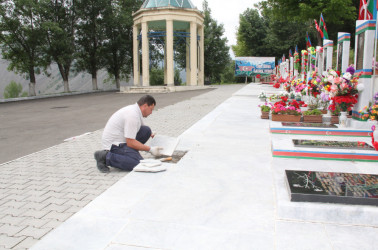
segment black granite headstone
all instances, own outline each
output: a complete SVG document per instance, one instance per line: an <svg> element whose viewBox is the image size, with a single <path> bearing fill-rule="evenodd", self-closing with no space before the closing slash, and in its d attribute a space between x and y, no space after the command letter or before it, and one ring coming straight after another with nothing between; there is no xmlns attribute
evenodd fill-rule
<svg viewBox="0 0 378 250"><path fill-rule="evenodd" d="M287 183L291 199L291 201L313 202L334 203L354 204L363 205L373 205L378 206L378 175L346 173L307 171L285 170Z"/></svg>
<svg viewBox="0 0 378 250"><path fill-rule="evenodd" d="M335 141L315 140L301 140L293 139L294 146L296 147L317 148L326 148L341 149L362 150L375 150L373 147L368 144L364 142L354 141Z"/></svg>

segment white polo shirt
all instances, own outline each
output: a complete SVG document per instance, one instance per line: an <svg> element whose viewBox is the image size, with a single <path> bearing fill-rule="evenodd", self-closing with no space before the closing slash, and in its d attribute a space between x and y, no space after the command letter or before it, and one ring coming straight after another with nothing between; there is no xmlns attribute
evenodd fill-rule
<svg viewBox="0 0 378 250"><path fill-rule="evenodd" d="M136 139L136 135L140 129L141 126L144 125L143 121L143 117L140 109L138 104L136 104L127 106L117 111L111 116L106 125L103 132L102 137L102 141L103 149L110 150L112 144L117 145L121 143L126 143L126 138Z"/></svg>

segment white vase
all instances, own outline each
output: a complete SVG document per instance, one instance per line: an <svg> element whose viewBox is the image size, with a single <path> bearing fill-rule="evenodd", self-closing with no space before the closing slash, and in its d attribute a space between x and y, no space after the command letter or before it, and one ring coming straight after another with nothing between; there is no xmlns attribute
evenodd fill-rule
<svg viewBox="0 0 378 250"><path fill-rule="evenodd" d="M339 121L339 128L343 128L347 127L347 112L340 112Z"/></svg>

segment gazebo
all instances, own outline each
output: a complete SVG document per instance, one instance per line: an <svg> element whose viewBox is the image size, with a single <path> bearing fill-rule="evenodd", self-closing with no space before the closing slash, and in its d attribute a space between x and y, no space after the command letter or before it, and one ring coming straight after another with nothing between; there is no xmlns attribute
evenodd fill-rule
<svg viewBox="0 0 378 250"><path fill-rule="evenodd" d="M134 86L146 87L150 86L150 54L149 47L151 39L158 38L164 49L164 84L167 86L174 86L174 37L184 43L186 48L186 82L187 86L204 86L204 30L203 26L204 16L189 0L146 0L138 11L132 14L134 23L133 30L133 60Z"/></svg>

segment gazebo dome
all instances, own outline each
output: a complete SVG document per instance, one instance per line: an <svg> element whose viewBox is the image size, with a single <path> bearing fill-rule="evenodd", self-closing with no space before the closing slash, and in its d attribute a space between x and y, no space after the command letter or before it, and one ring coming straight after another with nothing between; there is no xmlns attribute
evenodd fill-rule
<svg viewBox="0 0 378 250"><path fill-rule="evenodd" d="M196 7L192 4L190 0L146 0L143 4L141 8L149 8L168 7L174 7L185 8L196 9Z"/></svg>

